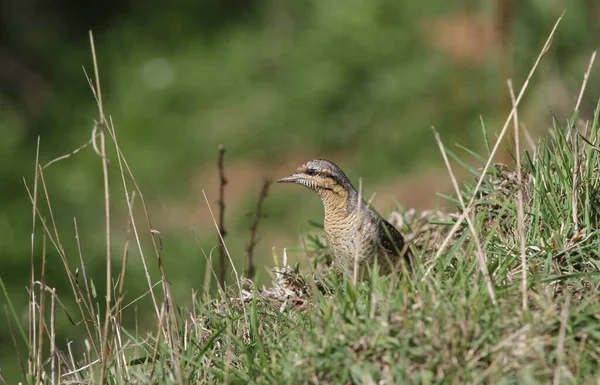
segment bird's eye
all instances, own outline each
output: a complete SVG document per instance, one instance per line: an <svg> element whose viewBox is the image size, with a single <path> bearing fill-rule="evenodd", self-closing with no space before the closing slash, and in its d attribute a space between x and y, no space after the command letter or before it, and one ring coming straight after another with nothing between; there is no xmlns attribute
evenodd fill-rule
<svg viewBox="0 0 600 385"><path fill-rule="evenodd" d="M316 174L316 170L312 168L308 168L310 169L307 169L306 174L310 176L314 176Z"/></svg>

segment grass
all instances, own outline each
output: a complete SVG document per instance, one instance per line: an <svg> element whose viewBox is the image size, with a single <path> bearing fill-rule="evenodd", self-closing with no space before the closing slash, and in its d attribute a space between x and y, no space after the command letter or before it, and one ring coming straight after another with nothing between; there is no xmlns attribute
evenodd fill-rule
<svg viewBox="0 0 600 385"><path fill-rule="evenodd" d="M597 383L600 373L600 231L599 179L600 155L595 143L599 127L600 102L591 122L580 122L577 109L569 123L556 125L534 148L523 154L517 139L522 135L516 111L535 67L519 94L513 98L514 107L493 147L486 138L488 154L474 156L481 164L468 165L446 148L436 133L436 137L452 178L450 156L473 172L474 182L456 186L456 194L450 197L458 212L416 214L403 210L392 214L410 240L419 262L411 273L371 278L355 285L351 279L321 268L307 273L287 265L285 251L279 267L273 271L273 286L260 289L244 278L213 296L200 292L190 309L179 307L170 292L169 278L161 268L162 251L160 234L155 231L142 193L120 148L114 127L103 111L98 70L91 85L99 105L99 120L96 124L97 150L104 165L108 291L103 293L86 275L86 262L80 244L78 267L67 256L54 217L42 167L36 162L34 185L29 188L33 211L30 300L27 328L22 327L6 289L8 324L13 333L16 348L26 345L27 358L19 357L25 383L266 383L358 383L362 384L393 383ZM77 308L64 307L59 295L45 281L47 247L54 247L63 262ZM121 252L117 256L110 209L118 196L124 196L128 207L126 232ZM85 329L86 337L62 345L56 340L55 325L58 318L69 318L73 324ZM127 279L146 279L151 306L132 311L138 300L127 301ZM492 161L510 127L515 129L512 145L516 170ZM126 270L129 254L142 258L145 276L129 277ZM321 237L308 237L307 248L317 255L327 254L327 246ZM106 176L109 158L121 175L119 195ZM148 318L154 316L154 330L140 330L138 317ZM159 277L153 277L146 266L158 264ZM141 219L134 216L136 200L144 212ZM42 266L33 262L41 247Z"/></svg>

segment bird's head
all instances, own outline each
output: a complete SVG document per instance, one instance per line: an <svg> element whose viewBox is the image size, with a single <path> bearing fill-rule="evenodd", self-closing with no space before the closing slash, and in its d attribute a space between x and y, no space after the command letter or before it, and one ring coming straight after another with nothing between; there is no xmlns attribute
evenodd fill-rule
<svg viewBox="0 0 600 385"><path fill-rule="evenodd" d="M344 192L348 193L349 191L354 189L344 172L336 165L332 162L327 160L317 159L308 162L300 166L295 172L288 176L278 180L279 183L295 183L303 185L318 193L320 195L331 193L338 194Z"/></svg>

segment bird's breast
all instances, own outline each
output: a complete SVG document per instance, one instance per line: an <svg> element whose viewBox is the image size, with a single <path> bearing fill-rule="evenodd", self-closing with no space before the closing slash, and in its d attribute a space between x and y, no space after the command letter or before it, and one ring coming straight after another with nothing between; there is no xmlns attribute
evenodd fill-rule
<svg viewBox="0 0 600 385"><path fill-rule="evenodd" d="M376 252L376 248L374 236L375 232L374 226L367 213L359 219L355 213L344 215L326 215L324 229L329 243L333 251L334 256L337 262L343 264L347 263L355 258L358 246L358 256L361 261L366 260L370 260Z"/></svg>

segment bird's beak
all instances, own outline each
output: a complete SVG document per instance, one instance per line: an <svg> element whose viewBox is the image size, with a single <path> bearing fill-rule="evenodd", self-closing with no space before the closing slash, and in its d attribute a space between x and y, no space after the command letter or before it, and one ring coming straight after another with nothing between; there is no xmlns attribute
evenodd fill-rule
<svg viewBox="0 0 600 385"><path fill-rule="evenodd" d="M277 180L278 183L297 183L302 177L301 175L297 174L292 174L288 176Z"/></svg>

